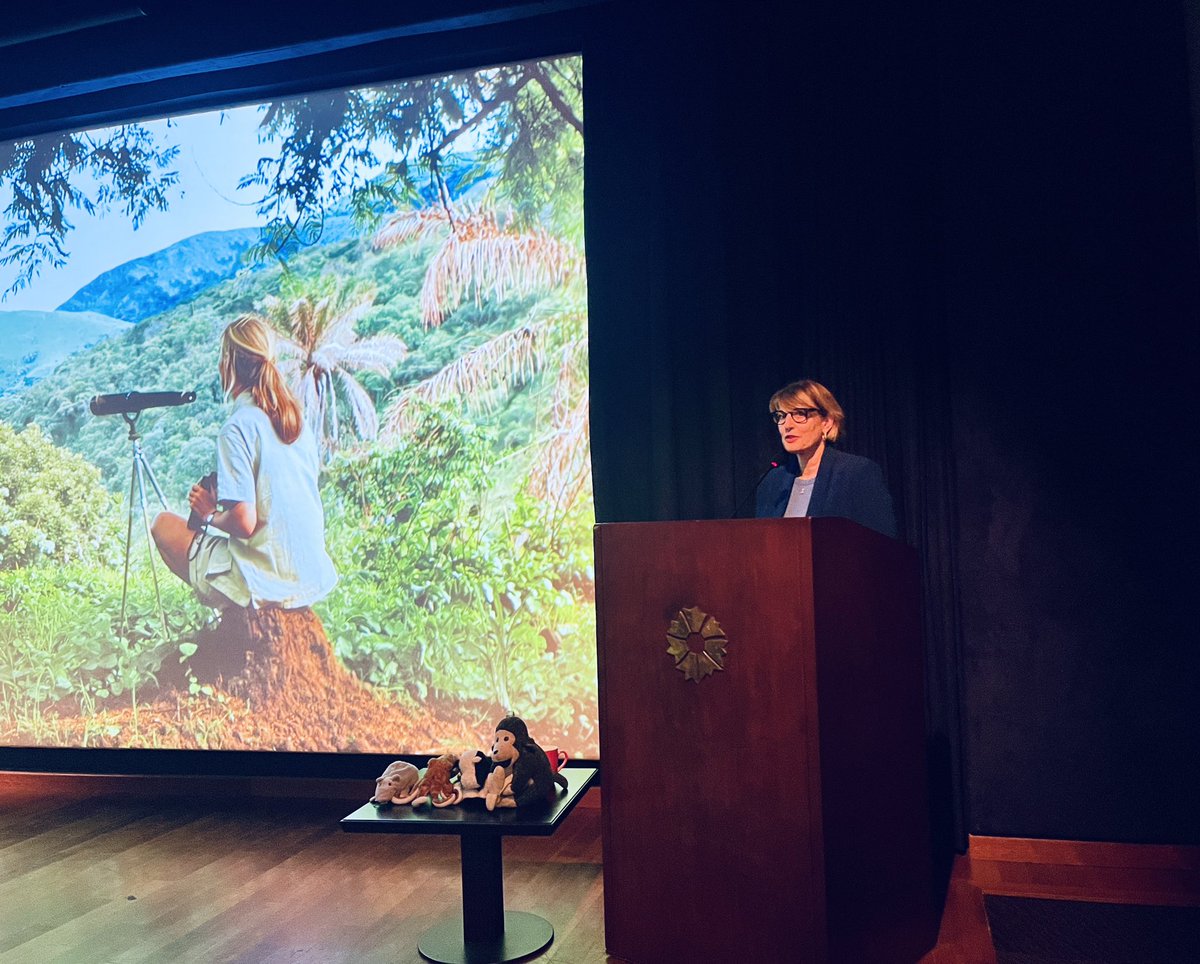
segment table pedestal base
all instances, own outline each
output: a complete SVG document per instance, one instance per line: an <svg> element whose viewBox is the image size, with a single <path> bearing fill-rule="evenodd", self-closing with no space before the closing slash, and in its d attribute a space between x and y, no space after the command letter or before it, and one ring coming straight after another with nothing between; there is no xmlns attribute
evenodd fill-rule
<svg viewBox="0 0 1200 964"><path fill-rule="evenodd" d="M502 838L513 835L549 837L572 810L596 776L595 768L569 767L561 771L568 784L549 806L486 811L483 800L465 800L462 806L443 808L380 807L367 802L341 821L343 829L354 832L387 832L459 835L461 862L462 912L434 926L423 935L417 946L421 957L437 964L505 964L540 953L555 939L552 924L531 912L504 911Z"/></svg>
<svg viewBox="0 0 1200 964"><path fill-rule="evenodd" d="M503 964L535 954L547 947L553 941L554 933L551 923L538 916L527 912L509 911L503 913L503 932L496 938L467 941L464 937L464 922L460 917L454 917L434 926L422 936L418 944L418 950L422 957L437 964Z"/></svg>

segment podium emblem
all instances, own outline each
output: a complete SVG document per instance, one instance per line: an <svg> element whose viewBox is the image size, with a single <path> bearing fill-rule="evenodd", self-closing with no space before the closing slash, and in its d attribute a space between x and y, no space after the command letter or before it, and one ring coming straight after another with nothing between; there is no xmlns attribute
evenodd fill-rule
<svg viewBox="0 0 1200 964"><path fill-rule="evenodd" d="M682 608L671 622L667 631L668 653L675 661L675 668L684 674L685 679L697 682L717 671L725 669L726 648L728 641L717 620L697 607Z"/></svg>

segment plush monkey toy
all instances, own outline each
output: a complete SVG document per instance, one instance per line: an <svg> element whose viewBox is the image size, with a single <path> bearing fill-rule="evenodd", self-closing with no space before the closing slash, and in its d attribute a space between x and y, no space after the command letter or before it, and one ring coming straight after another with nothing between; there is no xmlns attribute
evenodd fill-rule
<svg viewBox="0 0 1200 964"><path fill-rule="evenodd" d="M526 724L520 718L511 716L503 719L497 724L491 757L498 769L502 767L511 779L511 786L498 791L500 784L495 771L488 778L486 789L486 802L489 810L499 806L521 807L539 803L548 803L554 800L556 783L566 789L567 783L564 775L553 773L546 754L529 735Z"/></svg>

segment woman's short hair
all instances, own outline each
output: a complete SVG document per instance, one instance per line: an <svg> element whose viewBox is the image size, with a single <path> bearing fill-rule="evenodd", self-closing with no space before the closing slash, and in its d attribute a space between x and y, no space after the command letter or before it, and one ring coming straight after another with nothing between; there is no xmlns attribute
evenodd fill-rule
<svg viewBox="0 0 1200 964"><path fill-rule="evenodd" d="M790 382L775 392L770 398L768 407L770 411L806 407L817 408L824 417L828 417L833 424L827 434L827 440L832 442L837 441L845 421L844 411L830 390L815 380L805 378Z"/></svg>

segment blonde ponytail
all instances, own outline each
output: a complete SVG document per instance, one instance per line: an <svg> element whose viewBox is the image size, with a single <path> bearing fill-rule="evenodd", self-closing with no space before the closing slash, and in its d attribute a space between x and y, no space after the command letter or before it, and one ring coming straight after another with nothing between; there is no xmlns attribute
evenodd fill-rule
<svg viewBox="0 0 1200 964"><path fill-rule="evenodd" d="M300 404L285 382L274 362L273 334L268 323L257 315L245 314L234 321L224 330L219 370L223 386L228 393L236 385L250 391L254 403L267 415L278 438L285 444L291 444L299 437L303 424Z"/></svg>

